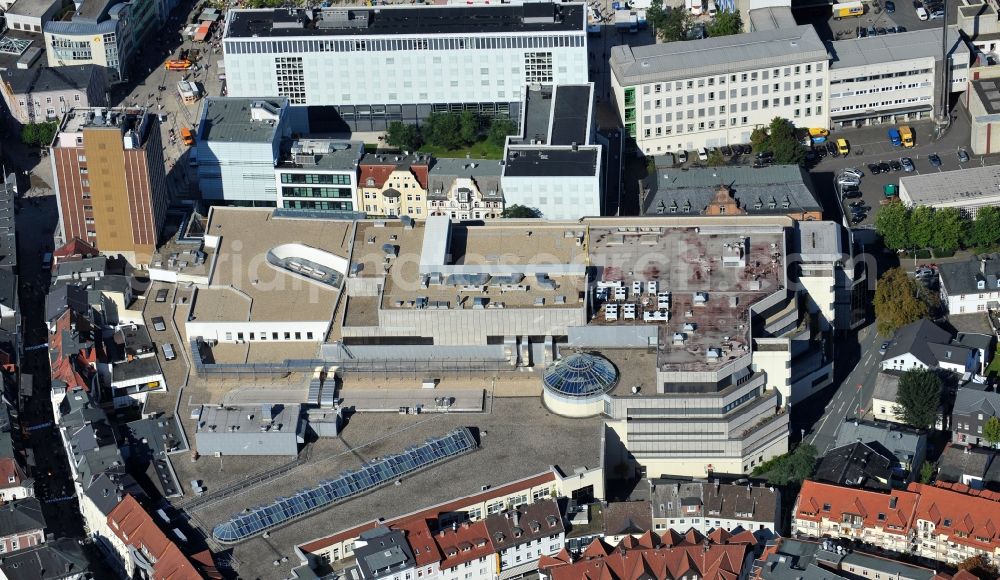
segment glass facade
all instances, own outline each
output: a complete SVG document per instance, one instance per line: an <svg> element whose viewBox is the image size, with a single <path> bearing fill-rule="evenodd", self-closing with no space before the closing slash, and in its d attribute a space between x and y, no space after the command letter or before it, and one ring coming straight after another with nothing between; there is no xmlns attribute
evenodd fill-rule
<svg viewBox="0 0 1000 580"><path fill-rule="evenodd" d="M315 184L350 185L351 181L350 175L344 174L312 174L290 173L281 173L281 183L290 184Z"/></svg>
<svg viewBox="0 0 1000 580"><path fill-rule="evenodd" d="M332 198L351 199L352 196L350 188L318 187L282 187L282 197L290 197L317 198Z"/></svg>
<svg viewBox="0 0 1000 580"><path fill-rule="evenodd" d="M337 201L305 200L285 200L282 205L286 209L300 209L323 210L350 211L354 210L352 201Z"/></svg>

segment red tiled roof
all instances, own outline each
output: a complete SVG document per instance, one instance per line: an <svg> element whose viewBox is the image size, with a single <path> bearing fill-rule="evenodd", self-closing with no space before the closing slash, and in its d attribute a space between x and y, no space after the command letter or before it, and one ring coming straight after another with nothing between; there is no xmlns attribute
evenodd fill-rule
<svg viewBox="0 0 1000 580"><path fill-rule="evenodd" d="M485 522L481 520L473 523L465 522L452 528L447 528L434 535L434 539L444 557L440 565L441 569L453 568L459 565L492 555L495 551L489 540L489 534Z"/></svg>
<svg viewBox="0 0 1000 580"><path fill-rule="evenodd" d="M840 521L845 513L862 517L864 527L882 529L887 533L906 534L916 509L918 495L910 491L894 491L890 494L860 489L849 488L807 480L803 484L798 499L794 518L818 522L825 518Z"/></svg>
<svg viewBox="0 0 1000 580"><path fill-rule="evenodd" d="M933 522L936 534L947 534L950 541L970 545L990 552L1000 546L1000 501L995 493L977 494L963 493L967 486L934 486L911 482L907 490L919 494L916 518Z"/></svg>
<svg viewBox="0 0 1000 580"><path fill-rule="evenodd" d="M22 482L26 477L23 471L17 463L15 459L9 458L0 458L0 488L4 488L20 486Z"/></svg>
<svg viewBox="0 0 1000 580"><path fill-rule="evenodd" d="M374 521L345 530L332 535L317 539L298 546L303 552L312 553L322 550L333 544L357 537L364 531L381 525L393 527L412 519L421 518L425 520L437 518L438 514L460 511L465 508L497 498L506 496L516 492L555 481L555 475L551 470L544 473L485 491L480 493L450 501L380 523Z"/></svg>
<svg viewBox="0 0 1000 580"><path fill-rule="evenodd" d="M78 386L89 392L90 379L94 371L87 364L92 359L97 361L97 353L93 348L88 352L68 353L63 351L63 334L70 331L74 315L71 310L66 310L55 320L55 332L50 335L49 339L51 378L65 382L68 390Z"/></svg>
<svg viewBox="0 0 1000 580"><path fill-rule="evenodd" d="M361 164L359 167L360 170L358 183L360 187L376 187L381 188L390 175L395 170L395 166L391 164L387 165L379 165ZM369 185L368 180L373 179L374 185Z"/></svg>
<svg viewBox="0 0 1000 580"><path fill-rule="evenodd" d="M407 541L410 545L414 553L417 567L421 567L441 561L441 554L425 518L414 518L410 520L401 522L392 526L394 528L404 532Z"/></svg>
<svg viewBox="0 0 1000 580"><path fill-rule="evenodd" d="M95 246L77 237L75 237L53 251L53 256L59 258L64 258L73 256L86 257L92 257L96 256L100 253Z"/></svg>
<svg viewBox="0 0 1000 580"><path fill-rule="evenodd" d="M127 495L109 514L107 520L113 532L126 544L134 547L144 553L150 555L153 562L153 580L181 580L202 578L192 564L176 545L168 538L134 497Z"/></svg>
<svg viewBox="0 0 1000 580"><path fill-rule="evenodd" d="M692 573L706 580L735 580L739 578L748 548L748 544L713 544L650 548L640 547L633 537L631 541L625 539L607 553L608 547L599 539L595 539L576 562L561 562L554 558L546 559L543 565L540 559L539 568L545 570L552 580L636 580L648 578L665 579L679 578Z"/></svg>

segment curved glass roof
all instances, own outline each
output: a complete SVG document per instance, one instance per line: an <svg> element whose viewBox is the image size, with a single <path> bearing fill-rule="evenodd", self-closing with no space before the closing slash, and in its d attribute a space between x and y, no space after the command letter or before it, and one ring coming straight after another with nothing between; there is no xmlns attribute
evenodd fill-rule
<svg viewBox="0 0 1000 580"><path fill-rule="evenodd" d="M602 394L614 387L618 379L618 372L610 361L598 355L583 353L576 353L562 359L547 369L542 377L545 387L563 395L575 397L587 397Z"/></svg>
<svg viewBox="0 0 1000 580"><path fill-rule="evenodd" d="M250 537L313 511L330 505L396 480L405 475L422 469L445 459L466 453L475 449L477 444L470 431L463 427L455 430L442 437L429 439L419 446L412 447L400 454L385 456L354 471L348 470L335 479L322 481L315 487L299 491L291 497L278 497L273 503L248 509L217 525L212 532L215 539L222 543L233 543Z"/></svg>

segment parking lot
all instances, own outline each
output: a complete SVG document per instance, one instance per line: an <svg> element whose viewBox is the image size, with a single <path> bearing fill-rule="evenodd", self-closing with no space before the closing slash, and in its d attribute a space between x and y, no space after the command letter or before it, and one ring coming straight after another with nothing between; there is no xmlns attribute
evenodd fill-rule
<svg viewBox="0 0 1000 580"><path fill-rule="evenodd" d="M884 29L902 26L907 31L912 31L940 27L941 20L919 20L912 0L894 0L895 10L890 14L885 8L885 0L877 0L873 2L866 1L866 10L864 15L859 17L847 17L840 20L834 20L830 5L795 10L796 21L801 24L813 24L821 38L832 40L856 39L858 27ZM949 15L949 21L953 23L958 19L953 9Z"/></svg>

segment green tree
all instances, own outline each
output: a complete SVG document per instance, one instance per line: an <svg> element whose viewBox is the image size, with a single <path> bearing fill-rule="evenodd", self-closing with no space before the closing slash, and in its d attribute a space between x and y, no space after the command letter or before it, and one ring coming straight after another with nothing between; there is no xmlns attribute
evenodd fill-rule
<svg viewBox="0 0 1000 580"><path fill-rule="evenodd" d="M898 200L884 206L877 212L875 222L875 229L882 236L885 246L895 251L912 247L909 235L909 226L910 210Z"/></svg>
<svg viewBox="0 0 1000 580"><path fill-rule="evenodd" d="M477 115L472 111L464 111L459 115L460 133L460 139L466 144L474 143L477 139L479 132L479 120Z"/></svg>
<svg viewBox="0 0 1000 580"><path fill-rule="evenodd" d="M931 247L933 243L935 232L934 209L928 206L917 206L911 210L909 223L910 241L914 249L922 249Z"/></svg>
<svg viewBox="0 0 1000 580"><path fill-rule="evenodd" d="M995 446L1000 442L1000 419L996 416L991 416L983 426L983 438L992 445Z"/></svg>
<svg viewBox="0 0 1000 580"><path fill-rule="evenodd" d="M429 115L425 121L422 130L422 134L424 142L435 147L439 147L447 149L454 149L460 147L462 143L460 132L460 120L458 115L452 113L442 112L436 112Z"/></svg>
<svg viewBox="0 0 1000 580"><path fill-rule="evenodd" d="M27 124L22 127L21 136L22 142L27 145L37 145L39 141L38 128L36 124Z"/></svg>
<svg viewBox="0 0 1000 580"><path fill-rule="evenodd" d="M710 37L715 37L739 34L742 32L742 23L739 11L723 11L717 13L712 21L707 27L707 32Z"/></svg>
<svg viewBox="0 0 1000 580"><path fill-rule="evenodd" d="M921 466L920 473L920 482L924 484L929 484L932 482L935 471L935 465L929 461L925 461Z"/></svg>
<svg viewBox="0 0 1000 580"><path fill-rule="evenodd" d="M891 335L899 328L929 315L932 307L936 307L937 303L922 285L908 275L903 268L898 267L886 271L878 281L874 299L874 308L877 320L877 331L884 336Z"/></svg>
<svg viewBox="0 0 1000 580"><path fill-rule="evenodd" d="M654 29L659 39L663 42L673 42L686 40L688 30L691 24L691 15L682 8L663 7L662 0L653 0L647 11L647 21Z"/></svg>
<svg viewBox="0 0 1000 580"><path fill-rule="evenodd" d="M801 164L805 157L805 148L796 137L796 129L792 121L779 117L775 117L767 128L757 128L751 134L751 143L754 152L770 151L774 156L774 162L778 164Z"/></svg>
<svg viewBox="0 0 1000 580"><path fill-rule="evenodd" d="M710 153L708 157L707 164L709 166L724 166L728 164L728 161L719 149L713 149Z"/></svg>
<svg viewBox="0 0 1000 580"><path fill-rule="evenodd" d="M58 130L58 122L55 121L38 124L38 135L39 145L46 146L51 145Z"/></svg>
<svg viewBox="0 0 1000 580"><path fill-rule="evenodd" d="M503 147L507 136L517 133L517 128L513 122L508 119L496 118L491 121L487 136L487 142L495 147L499 148Z"/></svg>
<svg viewBox="0 0 1000 580"><path fill-rule="evenodd" d="M996 245L1000 240L1000 207L992 206L986 206L977 210L975 219L967 231L968 235L965 242L968 247L985 248L989 248Z"/></svg>
<svg viewBox="0 0 1000 580"><path fill-rule="evenodd" d="M386 141L389 145L398 149L413 150L419 148L421 141L420 131L415 126L397 121L393 121L389 125L386 136Z"/></svg>
<svg viewBox="0 0 1000 580"><path fill-rule="evenodd" d="M899 379L895 411L896 415L909 425L918 428L925 429L933 427L936 421L941 399L942 382L938 375L928 369L913 369L905 372Z"/></svg>
<svg viewBox="0 0 1000 580"><path fill-rule="evenodd" d="M801 444L792 451L771 459L757 466L753 471L753 475L758 475L766 477L770 483L777 485L798 485L813 474L818 453L814 446L807 444Z"/></svg>
<svg viewBox="0 0 1000 580"><path fill-rule="evenodd" d="M517 204L512 204L504 209L502 213L502 217L507 218L535 218L539 217L539 213L537 209Z"/></svg>
<svg viewBox="0 0 1000 580"><path fill-rule="evenodd" d="M933 220L935 225L932 243L934 248L950 251L959 250L966 232L969 228L969 221L957 208L947 207L934 211Z"/></svg>
<svg viewBox="0 0 1000 580"><path fill-rule="evenodd" d="M1000 571L983 553L970 557L958 564L957 568L960 570L965 570L982 579L991 578L996 578L1000 577Z"/></svg>

